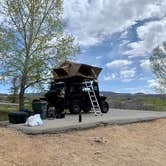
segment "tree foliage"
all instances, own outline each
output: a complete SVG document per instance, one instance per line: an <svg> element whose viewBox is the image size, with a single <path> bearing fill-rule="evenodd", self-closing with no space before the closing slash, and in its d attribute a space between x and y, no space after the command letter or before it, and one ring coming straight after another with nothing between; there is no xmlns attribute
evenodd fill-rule
<svg viewBox="0 0 166 166"><path fill-rule="evenodd" d="M159 91L163 91L164 94L166 91L166 44L165 42L160 46L156 47L153 51L153 53L151 57L150 56L150 60L153 72L154 72L158 79L158 82L160 85L161 86L157 88L161 90Z"/></svg>
<svg viewBox="0 0 166 166"><path fill-rule="evenodd" d="M66 34L65 35L62 20L62 0L4 0L6 1L1 1L2 11L0 16L4 18L0 25L0 57L2 69L1 71L1 78L6 77L6 76L12 80L16 78L19 85L19 89L20 109L24 107L24 94L26 89L30 87L38 86L42 87L43 84L50 78L52 69L54 67L61 62L68 58L72 57L79 50L78 46L74 44L74 39L72 35Z"/></svg>

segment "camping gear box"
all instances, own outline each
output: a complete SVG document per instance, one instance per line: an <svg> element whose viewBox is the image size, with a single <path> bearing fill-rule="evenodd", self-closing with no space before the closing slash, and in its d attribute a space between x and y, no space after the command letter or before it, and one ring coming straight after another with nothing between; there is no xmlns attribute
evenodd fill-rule
<svg viewBox="0 0 166 166"><path fill-rule="evenodd" d="M11 112L8 114L9 120L9 122L12 123L16 124L25 123L28 117L28 113L22 112Z"/></svg>

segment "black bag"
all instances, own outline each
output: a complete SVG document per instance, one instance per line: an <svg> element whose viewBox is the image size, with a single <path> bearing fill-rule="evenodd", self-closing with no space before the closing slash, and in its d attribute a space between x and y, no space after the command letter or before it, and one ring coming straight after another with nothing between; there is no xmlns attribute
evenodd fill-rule
<svg viewBox="0 0 166 166"><path fill-rule="evenodd" d="M8 114L9 120L9 122L15 124L25 123L28 117L28 113L24 112L11 112Z"/></svg>

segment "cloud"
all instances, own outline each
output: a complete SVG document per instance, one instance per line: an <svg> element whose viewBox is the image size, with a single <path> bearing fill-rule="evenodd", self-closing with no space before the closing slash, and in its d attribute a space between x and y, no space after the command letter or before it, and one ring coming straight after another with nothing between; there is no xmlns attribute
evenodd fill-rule
<svg viewBox="0 0 166 166"><path fill-rule="evenodd" d="M124 91L125 89L127 93L133 93L131 94L140 93L149 93L150 92L149 89L148 90L146 86L141 87L143 86L138 86L136 87L132 87L124 88Z"/></svg>
<svg viewBox="0 0 166 166"><path fill-rule="evenodd" d="M131 82L135 76L136 72L136 69L135 68L131 68L131 69L120 71L120 77L123 83L124 82Z"/></svg>
<svg viewBox="0 0 166 166"><path fill-rule="evenodd" d="M129 43L127 46L131 49L129 50L124 53L130 57L128 58L138 57L143 56L144 58L145 54L146 50L145 51L144 43L142 41L136 42Z"/></svg>
<svg viewBox="0 0 166 166"><path fill-rule="evenodd" d="M135 76L136 72L136 69L134 68L130 68L132 69L128 69L119 71L112 73L111 73L108 75L104 76L104 80L106 81L115 80L121 80L123 82L131 82Z"/></svg>
<svg viewBox="0 0 166 166"><path fill-rule="evenodd" d="M132 78L134 77L136 72L135 69L136 68L131 68L133 69L125 70L120 72L121 77L125 79Z"/></svg>
<svg viewBox="0 0 166 166"><path fill-rule="evenodd" d="M63 17L68 23L68 28L67 26L68 31L72 32L81 45L86 46L91 46L99 43L103 41L107 37L111 35L116 32L124 32L128 28L135 24L139 20L149 19L154 17L161 18L166 14L166 0L131 0L120 0L116 1L112 0L86 0L82 1L74 0L64 0L64 12ZM126 36L125 32L122 36Z"/></svg>
<svg viewBox="0 0 166 166"><path fill-rule="evenodd" d="M140 56L146 56L146 55L151 53L153 49L159 45L161 45L165 40L166 42L166 30L165 32L166 26L166 18L163 18L163 19L156 21L152 21L144 24L144 25L137 28L137 33L139 40L138 42L133 42L128 44L128 48L129 46L130 50L126 51L125 54L129 55L130 58L132 58Z"/></svg>
<svg viewBox="0 0 166 166"><path fill-rule="evenodd" d="M132 61L128 60L115 60L106 64L106 67L110 69L111 68L123 68L127 67L129 67L127 66L132 64Z"/></svg>
<svg viewBox="0 0 166 166"><path fill-rule="evenodd" d="M166 93L166 89L165 85L160 84L160 81L162 80L156 79L152 79L147 81L148 85L149 88L154 89L158 92L161 93Z"/></svg>
<svg viewBox="0 0 166 166"><path fill-rule="evenodd" d="M120 49L121 48L131 42L128 40L122 40L122 41L119 45Z"/></svg>
<svg viewBox="0 0 166 166"><path fill-rule="evenodd" d="M136 70L136 68L132 68L131 65L134 63L130 60L115 60L106 64L107 69L111 71L108 72L111 74L107 74L104 78L105 81L112 80L119 80L123 82L128 82L132 81L135 76Z"/></svg>
<svg viewBox="0 0 166 166"><path fill-rule="evenodd" d="M126 39L128 36L128 31L127 30L123 32L122 32L120 36L121 39Z"/></svg>
<svg viewBox="0 0 166 166"><path fill-rule="evenodd" d="M106 81L115 80L117 78L118 74L116 73L111 73L110 75L104 76L104 80Z"/></svg>
<svg viewBox="0 0 166 166"><path fill-rule="evenodd" d="M102 56L96 56L96 60L98 60L102 59Z"/></svg>
<svg viewBox="0 0 166 166"><path fill-rule="evenodd" d="M146 81L148 82L150 88L159 87L160 86L157 80L153 79L151 80Z"/></svg>
<svg viewBox="0 0 166 166"><path fill-rule="evenodd" d="M151 71L150 63L149 59L143 59L145 60L140 60L140 65L143 71Z"/></svg>

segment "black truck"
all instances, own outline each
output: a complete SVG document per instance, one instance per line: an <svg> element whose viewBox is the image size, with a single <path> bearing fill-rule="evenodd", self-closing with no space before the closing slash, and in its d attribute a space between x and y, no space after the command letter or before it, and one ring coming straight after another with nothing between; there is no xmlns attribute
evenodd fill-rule
<svg viewBox="0 0 166 166"><path fill-rule="evenodd" d="M87 113L87 112L91 111L92 107L92 105L88 92L89 91L93 90L97 99L102 113L107 113L109 109L109 105L106 101L106 97L101 95L100 96L99 89L97 78L102 69L100 68L84 64L77 63L69 61L65 61L60 67L53 70L54 80L51 84L49 91L45 94L45 98L48 103L48 107L54 107L57 113L60 113L64 111L64 109L69 109L70 113L74 114L78 114L82 110ZM87 82L91 85L91 89L87 87L85 82Z"/></svg>

